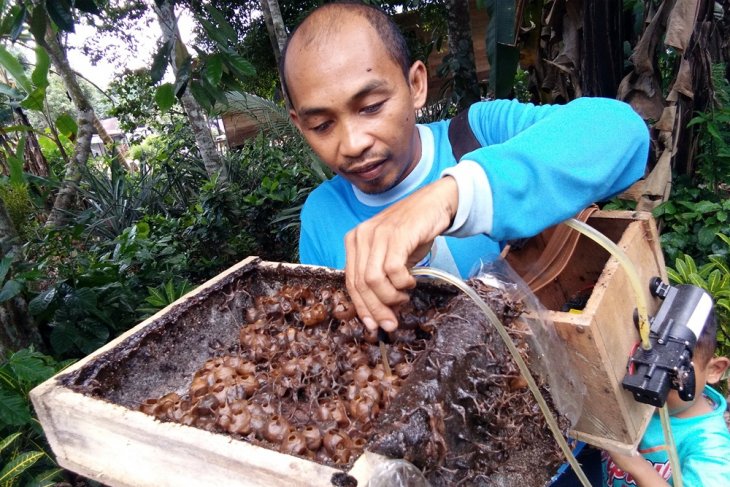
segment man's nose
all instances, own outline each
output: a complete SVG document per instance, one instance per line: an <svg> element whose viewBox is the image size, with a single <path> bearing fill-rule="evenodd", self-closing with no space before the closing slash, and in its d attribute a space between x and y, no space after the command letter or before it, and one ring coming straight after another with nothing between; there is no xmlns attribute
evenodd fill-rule
<svg viewBox="0 0 730 487"><path fill-rule="evenodd" d="M363 125L355 120L348 120L341 124L340 137L340 150L342 155L348 158L358 158L369 149L373 142L373 138L367 131Z"/></svg>

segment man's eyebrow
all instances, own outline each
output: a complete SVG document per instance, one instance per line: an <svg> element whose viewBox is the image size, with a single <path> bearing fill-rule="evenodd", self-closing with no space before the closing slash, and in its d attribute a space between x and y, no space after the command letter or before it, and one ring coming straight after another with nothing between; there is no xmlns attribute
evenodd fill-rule
<svg viewBox="0 0 730 487"><path fill-rule="evenodd" d="M359 99L366 96L372 92L382 87L387 84L385 80L377 79L378 80L373 80L369 82L365 85L357 92L355 94L352 98L354 100Z"/></svg>
<svg viewBox="0 0 730 487"><path fill-rule="evenodd" d="M352 101L358 100L387 85L386 80L372 80L366 84L351 97ZM321 107L302 108L300 117L304 118L316 116L324 114L330 111L329 108Z"/></svg>

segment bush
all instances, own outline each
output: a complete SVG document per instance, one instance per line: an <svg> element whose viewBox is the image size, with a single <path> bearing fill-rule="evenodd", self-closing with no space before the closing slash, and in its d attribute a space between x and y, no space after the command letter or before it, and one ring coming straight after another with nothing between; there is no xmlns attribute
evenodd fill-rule
<svg viewBox="0 0 730 487"><path fill-rule="evenodd" d="M668 268L668 273L671 281L677 284L689 284L697 286L705 290L713 296L717 313L718 323L718 340L717 355L730 357L730 237L719 235L725 246L724 254L709 256L707 263L698 267L692 257L685 254L675 260L675 268Z"/></svg>
<svg viewBox="0 0 730 487"><path fill-rule="evenodd" d="M47 486L54 485L61 477L62 469L58 468L51 456L38 421L33 418L28 394L31 389L47 379L66 366L69 362L58 362L51 357L30 349L21 349L0 362L0 439L0 460L3 464L0 468L0 484L5 485L18 485L21 481L25 485L38 485Z"/></svg>

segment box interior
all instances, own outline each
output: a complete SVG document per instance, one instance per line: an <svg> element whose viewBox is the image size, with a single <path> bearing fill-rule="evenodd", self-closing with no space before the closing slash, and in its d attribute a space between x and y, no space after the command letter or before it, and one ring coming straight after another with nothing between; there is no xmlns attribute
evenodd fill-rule
<svg viewBox="0 0 730 487"><path fill-rule="evenodd" d="M609 253L598 244L586 236L581 235L574 253L565 268L556 279L535 293L537 297L548 310L555 311L565 311L564 305L577 297L590 298L592 287L597 281L610 257ZM530 239L520 250L510 250L508 261L520 276L524 276L545 248L547 240L551 234L551 230ZM619 242L626 229L633 220L613 218L589 218L587 223L615 243Z"/></svg>

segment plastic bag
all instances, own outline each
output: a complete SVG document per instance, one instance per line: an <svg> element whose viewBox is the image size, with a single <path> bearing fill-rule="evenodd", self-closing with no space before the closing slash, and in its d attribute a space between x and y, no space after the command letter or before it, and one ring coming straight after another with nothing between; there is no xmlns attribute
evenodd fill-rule
<svg viewBox="0 0 730 487"><path fill-rule="evenodd" d="M430 487L429 483L419 469L409 462L405 460L385 460L376 467L366 487Z"/></svg>
<svg viewBox="0 0 730 487"><path fill-rule="evenodd" d="M547 380L553 403L559 412L565 416L574 427L582 412L586 388L577 372L573 368L568 357L567 346L557 334L553 322L549 319L547 311L527 285L508 263L503 258L486 263L481 263L472 275L486 284L503 290L510 298L524 302L525 309L520 319L530 328L531 336L528 340L533 354L533 362L532 371L537 370L543 378Z"/></svg>

